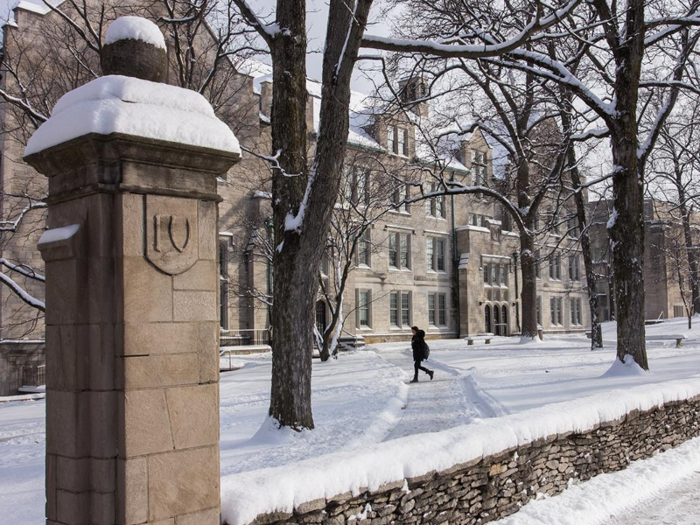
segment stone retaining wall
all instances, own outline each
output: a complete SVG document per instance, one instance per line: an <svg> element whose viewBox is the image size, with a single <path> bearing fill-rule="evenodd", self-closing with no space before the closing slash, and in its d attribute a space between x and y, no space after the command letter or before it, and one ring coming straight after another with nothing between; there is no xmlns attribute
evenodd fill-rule
<svg viewBox="0 0 700 525"><path fill-rule="evenodd" d="M622 470L634 461L651 457L655 452L668 450L700 434L700 396L685 401L670 403L644 412L634 411L615 421L608 422L586 432L559 434L490 456L453 467L447 471L437 472L387 485L373 492L366 491L354 496L349 493L338 495L328 500L317 500L300 505L291 513L278 513L259 516L253 524L315 524L342 525L348 523L355 525L414 524L478 524L493 521L513 513L539 494L554 495L564 491L572 481L587 480L601 473Z"/></svg>

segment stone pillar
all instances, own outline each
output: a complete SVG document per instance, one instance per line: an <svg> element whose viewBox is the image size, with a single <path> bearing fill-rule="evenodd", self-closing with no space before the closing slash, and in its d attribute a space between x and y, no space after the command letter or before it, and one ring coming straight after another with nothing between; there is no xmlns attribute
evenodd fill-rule
<svg viewBox="0 0 700 525"><path fill-rule="evenodd" d="M28 155L26 161L49 178L49 228L38 244L46 264L47 421L46 506L47 524L90 525L219 525L220 513L217 268L217 175L224 174L239 157L234 148L224 151L118 132L107 134L92 132ZM186 118L169 123L174 127L195 125ZM149 44L129 39L138 53Z"/></svg>

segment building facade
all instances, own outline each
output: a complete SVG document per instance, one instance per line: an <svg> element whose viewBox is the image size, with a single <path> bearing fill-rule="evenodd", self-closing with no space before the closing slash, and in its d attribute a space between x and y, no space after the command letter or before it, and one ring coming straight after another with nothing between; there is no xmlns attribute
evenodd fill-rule
<svg viewBox="0 0 700 525"><path fill-rule="evenodd" d="M438 190L440 179L479 184L499 184L494 168L494 147L480 130L457 136L448 154L436 157L426 154L425 141L418 129L429 120L429 107L419 102L409 108L353 93L345 179L337 207L339 221L367 221L367 227L352 254L344 254L330 242L322 279L335 280L340 259L353 257L343 298L344 324L340 339L346 344L409 340L413 324L425 329L429 338L455 338L487 333L506 336L520 332L520 279L518 235L503 212L492 200L474 195L436 195L422 200L420 195ZM271 69L264 64L248 60L226 65L226 91L216 113L229 124L245 149L243 160L219 181L219 251L222 345L265 347L270 319L271 276L270 171L267 161L255 154L270 154ZM2 222L2 258L11 265L2 268L30 298L43 301L42 262L35 245L44 228L46 213L42 201L46 193L46 181L22 161L23 150L32 128L26 108L3 101L0 106L3 128L0 173ZM539 274L538 321L545 332L580 331L589 325L583 266L575 241L553 231L542 240ZM43 313L4 283L0 288L0 396L12 392L38 370L42 361ZM5 26L4 68L1 87L8 93L17 88L17 61L7 61L27 53L38 64L42 51L53 44L46 29L63 23L52 11L22 1L14 11L14 20ZM306 112L311 148L318 125L321 92L319 83L309 80ZM409 79L398 84L405 102L420 99L425 86ZM315 310L319 328L329 321L332 307L321 293ZM65 85L51 93L51 103L72 86ZM54 71L48 66L38 72L48 76ZM90 78L71 79L78 84Z"/></svg>

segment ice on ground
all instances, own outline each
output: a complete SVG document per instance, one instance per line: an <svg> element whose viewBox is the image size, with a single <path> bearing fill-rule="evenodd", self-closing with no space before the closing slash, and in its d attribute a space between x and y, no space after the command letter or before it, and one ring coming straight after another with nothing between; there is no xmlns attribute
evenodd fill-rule
<svg viewBox="0 0 700 525"><path fill-rule="evenodd" d="M139 40L152 45L161 49L166 50L166 43L162 32L154 22L138 16L123 16L113 21L108 28L106 32L104 41L105 45L111 44L117 41L130 39Z"/></svg>
<svg viewBox="0 0 700 525"><path fill-rule="evenodd" d="M239 143L230 128L217 118L210 103L199 93L178 87L120 75L109 75L95 80L63 95L55 105L51 118L39 127L29 141L25 150L26 156L92 133L107 135L115 133L225 151L240 154Z"/></svg>

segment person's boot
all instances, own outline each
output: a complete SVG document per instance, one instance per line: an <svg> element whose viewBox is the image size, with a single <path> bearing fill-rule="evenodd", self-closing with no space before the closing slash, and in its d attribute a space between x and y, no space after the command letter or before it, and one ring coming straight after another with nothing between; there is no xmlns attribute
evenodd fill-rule
<svg viewBox="0 0 700 525"><path fill-rule="evenodd" d="M430 377L430 380L433 380L434 372L435 371L429 371L428 373Z"/></svg>
<svg viewBox="0 0 700 525"><path fill-rule="evenodd" d="M418 378L416 377L414 377L412 381L409 383L416 383L418 382Z"/></svg>

